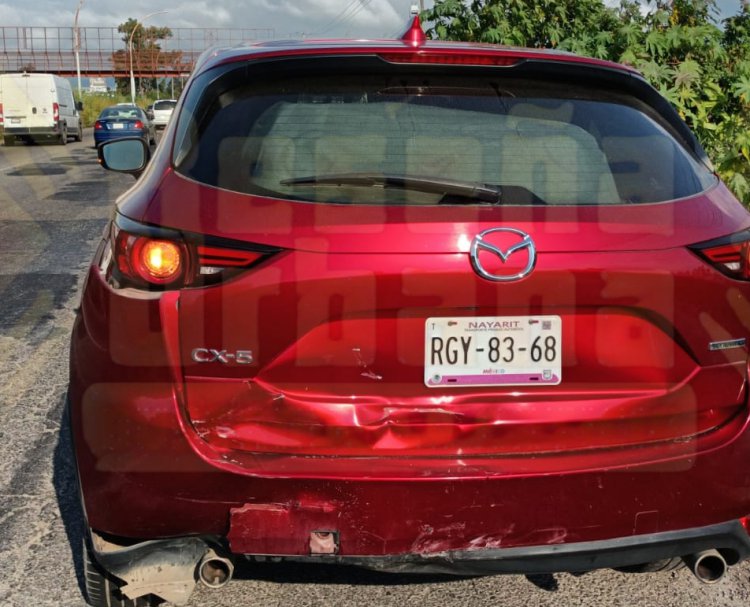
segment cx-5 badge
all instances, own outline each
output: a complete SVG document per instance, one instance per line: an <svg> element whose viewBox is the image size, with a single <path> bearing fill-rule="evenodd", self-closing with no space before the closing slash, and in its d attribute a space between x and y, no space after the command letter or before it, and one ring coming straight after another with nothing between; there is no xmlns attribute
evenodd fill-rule
<svg viewBox="0 0 750 607"><path fill-rule="evenodd" d="M505 282L520 280L530 274L536 263L536 249L533 241L529 235L520 230L512 228L493 228L482 232L473 239L470 249L470 259L472 267L478 275L490 281ZM487 271L482 265L479 259L479 251L485 251L498 256L505 264L512 255L527 248L528 260L526 266L519 272L504 274L494 274ZM505 250L491 243L491 234L502 233L518 236L520 240Z"/></svg>
<svg viewBox="0 0 750 607"><path fill-rule="evenodd" d="M252 351L246 350L239 350L236 352L229 352L226 350L222 350L202 348L197 348L192 350L191 355L192 360L197 363L211 363L218 362L224 364L231 364L232 362L243 365L253 364L254 360Z"/></svg>
<svg viewBox="0 0 750 607"><path fill-rule="evenodd" d="M744 348L747 342L745 338L736 339L724 341L711 342L709 345L709 350L713 351L717 351L738 348Z"/></svg>

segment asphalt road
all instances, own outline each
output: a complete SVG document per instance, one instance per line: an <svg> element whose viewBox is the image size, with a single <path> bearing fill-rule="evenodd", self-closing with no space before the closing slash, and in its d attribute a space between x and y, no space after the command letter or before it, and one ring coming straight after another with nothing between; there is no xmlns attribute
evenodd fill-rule
<svg viewBox="0 0 750 607"><path fill-rule="evenodd" d="M55 145L0 147L0 572L0 607L82 606L81 515L77 500L70 443L62 412L67 379L68 340L83 274L117 195L133 183L130 177L105 172L96 164L90 130L83 142L64 147ZM750 563L732 568L724 581L714 586L703 586L684 569L670 573L629 575L607 570L580 575L502 576L466 579L386 575L351 568L273 564L241 567L238 578L221 591L195 590L190 607L339 606L433 606L437 607L464 606L520 607L543 606L747 606L750 602Z"/></svg>

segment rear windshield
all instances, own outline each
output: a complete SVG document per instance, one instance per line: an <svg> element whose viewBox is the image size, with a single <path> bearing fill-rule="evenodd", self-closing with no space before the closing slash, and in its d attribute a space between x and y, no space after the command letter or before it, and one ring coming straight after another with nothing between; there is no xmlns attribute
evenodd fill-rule
<svg viewBox="0 0 750 607"><path fill-rule="evenodd" d="M322 203L367 204L503 204L602 205L661 202L698 194L715 181L711 173L674 136L656 112L635 98L594 88L490 75L457 76L433 72L358 74L354 75L294 74L228 80L223 86L212 85L180 119L175 165L180 173L205 184L243 193Z"/></svg>
<svg viewBox="0 0 750 607"><path fill-rule="evenodd" d="M128 107L111 107L103 110L98 118L139 118L139 112L136 108Z"/></svg>

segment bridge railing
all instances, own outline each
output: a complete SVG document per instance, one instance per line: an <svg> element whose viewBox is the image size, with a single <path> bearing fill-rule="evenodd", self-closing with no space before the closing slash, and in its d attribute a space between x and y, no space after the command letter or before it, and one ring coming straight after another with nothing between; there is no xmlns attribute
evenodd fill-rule
<svg viewBox="0 0 750 607"><path fill-rule="evenodd" d="M188 74L200 53L213 46L230 46L250 41L270 40L274 38L274 30L269 28L171 28L172 37L157 41L159 48L133 49L133 70L140 77L184 76ZM0 72L44 72L70 76L76 74L74 32L73 27L40 27L0 26ZM122 33L111 27L81 27L79 53L81 73L90 76L123 76L129 74L130 58Z"/></svg>

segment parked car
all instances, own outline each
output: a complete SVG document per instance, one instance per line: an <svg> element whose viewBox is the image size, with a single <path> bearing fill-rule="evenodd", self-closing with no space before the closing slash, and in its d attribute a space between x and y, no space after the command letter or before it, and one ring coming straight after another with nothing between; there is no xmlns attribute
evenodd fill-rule
<svg viewBox="0 0 750 607"><path fill-rule="evenodd" d="M667 101L633 68L556 51L426 41L417 18L402 40L267 44L218 51L198 63L154 158L140 139L104 143L98 150L103 167L144 176L120 200L88 273L71 342L70 414L87 525L86 574L90 604L105 605L105 592L131 606L138 597L185 603L196 575L208 587L222 587L240 558L352 564L385 570L463 573L583 571L604 566L646 571L687 562L700 580L713 583L750 553L750 435L747 399L750 298L750 215L717 178L700 144Z"/></svg>
<svg viewBox="0 0 750 607"><path fill-rule="evenodd" d="M62 145L67 144L68 138L73 137L77 142L82 140L82 125L79 113L82 109L82 104L74 100L70 84L66 79L52 74L22 73L0 74L0 122L4 123L3 139L5 146L13 146L17 140L27 141L52 138Z"/></svg>
<svg viewBox="0 0 750 607"><path fill-rule="evenodd" d="M145 111L139 107L131 104L120 103L102 110L94 125L94 139L97 146L104 142L125 137L132 137L136 136L141 138L151 145L155 144L155 128L153 123L148 117Z"/></svg>
<svg viewBox="0 0 750 607"><path fill-rule="evenodd" d="M153 117L155 128L165 128L169 121L178 101L171 99L166 100L157 100L153 105Z"/></svg>

